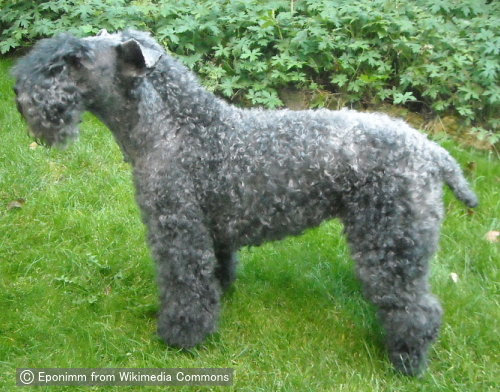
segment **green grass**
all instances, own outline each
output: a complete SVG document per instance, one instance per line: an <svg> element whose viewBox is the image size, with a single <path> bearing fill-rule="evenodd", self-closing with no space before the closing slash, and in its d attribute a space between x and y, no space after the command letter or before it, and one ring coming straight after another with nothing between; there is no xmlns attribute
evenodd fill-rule
<svg viewBox="0 0 500 392"><path fill-rule="evenodd" d="M441 142L464 166L471 160L477 165L470 178L482 204L472 215L447 192L445 196L446 211L439 251L433 261L432 286L445 308L444 324L438 341L432 349L429 370L419 379L403 378L392 371L382 346L383 338L372 307L362 299L338 222L329 222L303 236L240 251L239 277L230 293L225 296L218 331L195 349L184 353L168 347L155 337L156 288L153 267L144 240L144 233L134 201L130 173L109 133L97 120L87 115L81 126L81 140L65 151L51 150L40 147L32 150L25 126L16 112L8 73L9 61L0 61L0 304L0 390L13 391L17 367L232 367L236 370L234 387L204 388L178 387L174 390L275 391L494 391L500 383L499 327L500 313L500 244L491 244L483 239L487 231L500 229L500 161L492 154L462 148L447 140ZM20 197L25 201L21 208L8 208L10 203ZM40 388L36 390L64 391L65 387ZM111 391L132 390L137 388L107 387ZM97 390L89 387L72 387L77 391ZM459 275L457 284L450 277L451 272ZM140 390L157 390L161 388L145 387Z"/></svg>

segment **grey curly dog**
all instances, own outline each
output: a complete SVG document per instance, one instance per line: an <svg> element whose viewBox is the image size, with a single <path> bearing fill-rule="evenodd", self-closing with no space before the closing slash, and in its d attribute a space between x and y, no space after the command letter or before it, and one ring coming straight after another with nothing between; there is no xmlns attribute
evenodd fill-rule
<svg viewBox="0 0 500 392"><path fill-rule="evenodd" d="M447 184L458 199L470 207L477 206L477 198L470 189L457 163L446 151L401 121L378 114L366 114L353 111L309 110L305 111L242 109L228 105L203 88L192 73L169 55L146 33L131 30L110 34L103 30L97 36L78 39L68 34L40 41L14 68L16 101L34 136L49 145L64 146L77 137L80 114L86 110L92 112L111 130L125 157L132 164L137 202L148 230L148 239L157 267L160 305L157 333L168 344L186 349L196 345L216 329L221 294L235 279L236 253L239 248L299 234L327 219L338 218L343 222L348 243L365 296L378 310L378 315L385 330L389 357L395 368L404 374L417 375L426 367L426 351L438 333L442 311L428 284L429 261L437 246L440 223L443 216L442 182Z"/></svg>

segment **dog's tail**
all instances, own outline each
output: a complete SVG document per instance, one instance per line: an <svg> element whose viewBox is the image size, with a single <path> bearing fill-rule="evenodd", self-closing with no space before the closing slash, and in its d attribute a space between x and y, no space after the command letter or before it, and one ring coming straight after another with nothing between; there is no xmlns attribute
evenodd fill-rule
<svg viewBox="0 0 500 392"><path fill-rule="evenodd" d="M464 203L467 207L472 208L477 207L478 203L478 199L474 192L471 190L469 185L463 174L461 169L458 164L445 149L439 148L440 152L438 160L438 163L440 167L442 179L452 191L457 199Z"/></svg>

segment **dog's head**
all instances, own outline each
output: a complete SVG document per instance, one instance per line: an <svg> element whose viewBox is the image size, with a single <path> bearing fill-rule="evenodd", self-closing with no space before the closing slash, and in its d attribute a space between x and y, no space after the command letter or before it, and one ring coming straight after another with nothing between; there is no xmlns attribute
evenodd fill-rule
<svg viewBox="0 0 500 392"><path fill-rule="evenodd" d="M108 112L127 104L128 92L138 78L142 77L152 71L164 52L146 33L129 30L115 34L109 34L104 30L94 37L79 39L69 34L61 34L54 38L41 40L28 54L17 63L11 72L16 79L15 88L17 108L27 122L30 129L30 135L50 146L65 147L78 136L78 125L82 111L89 110L99 117L105 117Z"/></svg>

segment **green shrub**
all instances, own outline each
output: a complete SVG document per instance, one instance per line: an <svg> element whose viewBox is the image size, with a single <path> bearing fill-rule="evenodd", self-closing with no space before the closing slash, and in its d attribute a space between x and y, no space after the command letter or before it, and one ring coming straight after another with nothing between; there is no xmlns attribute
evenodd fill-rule
<svg viewBox="0 0 500 392"><path fill-rule="evenodd" d="M123 0L64 0L46 1L34 0L30 1L18 0L0 0L0 52L5 53L14 48L31 44L38 39L51 36L58 32L67 31L79 36L96 33L101 29L117 30L130 26L140 28L147 28L147 7L131 4L134 2Z"/></svg>
<svg viewBox="0 0 500 392"><path fill-rule="evenodd" d="M415 110L429 110L434 113L455 112L482 137L498 138L500 101L500 5L496 2L487 3L483 0L360 0L356 2L341 0L266 1L262 0L176 0L78 0L38 1L0 0L2 11L0 15L0 49L3 53L59 31L70 31L78 36L92 34L103 28L113 31L129 26L151 30L159 40L199 74L208 88L229 98L245 99L271 108L283 105L277 93L281 88L297 88L315 91L324 90L341 95L344 102L353 105L384 102L406 105ZM312 104L319 106L326 104L320 95Z"/></svg>

